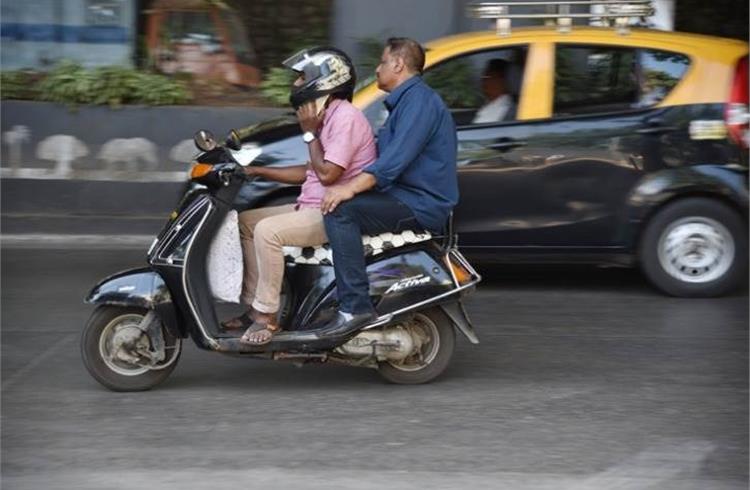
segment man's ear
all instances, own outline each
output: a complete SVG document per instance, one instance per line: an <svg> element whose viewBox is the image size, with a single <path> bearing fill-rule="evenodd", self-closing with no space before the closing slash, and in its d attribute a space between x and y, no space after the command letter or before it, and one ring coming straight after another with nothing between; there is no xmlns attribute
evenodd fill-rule
<svg viewBox="0 0 750 490"><path fill-rule="evenodd" d="M396 73L400 74L405 68L405 62L403 58L404 57L397 56L395 57L394 58L394 64L393 71Z"/></svg>

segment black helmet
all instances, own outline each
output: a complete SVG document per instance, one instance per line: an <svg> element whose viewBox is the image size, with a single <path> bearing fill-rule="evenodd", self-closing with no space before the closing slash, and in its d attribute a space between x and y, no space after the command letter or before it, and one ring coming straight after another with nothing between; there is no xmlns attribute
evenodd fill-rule
<svg viewBox="0 0 750 490"><path fill-rule="evenodd" d="M356 78L355 70L351 60L343 51L330 47L318 47L300 51L283 62L284 66L300 74L304 74L305 82L300 86L292 87L290 98L291 105L296 109L305 103L327 95L337 94L348 100L352 99Z"/></svg>

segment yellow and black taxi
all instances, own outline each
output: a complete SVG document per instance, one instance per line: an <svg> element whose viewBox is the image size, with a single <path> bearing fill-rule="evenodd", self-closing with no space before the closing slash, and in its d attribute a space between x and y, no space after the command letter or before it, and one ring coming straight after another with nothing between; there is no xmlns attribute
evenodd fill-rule
<svg viewBox="0 0 750 490"><path fill-rule="evenodd" d="M459 139L458 162L460 200L454 215L462 252L477 262L584 262L640 266L652 283L666 293L679 296L716 296L730 291L745 279L748 256L747 43L729 39L639 28L579 27L561 29L557 26L515 28L506 32L478 32L444 38L428 44L424 80L441 94L455 117ZM306 160L308 154L294 122L286 126L275 125L248 138L246 143L263 148L257 164L284 165ZM357 92L354 100L376 130L387 116L382 102L386 95L373 82ZM488 110L487 80L496 66L502 66L504 110ZM264 197L270 203L289 198L294 189L269 183Z"/></svg>

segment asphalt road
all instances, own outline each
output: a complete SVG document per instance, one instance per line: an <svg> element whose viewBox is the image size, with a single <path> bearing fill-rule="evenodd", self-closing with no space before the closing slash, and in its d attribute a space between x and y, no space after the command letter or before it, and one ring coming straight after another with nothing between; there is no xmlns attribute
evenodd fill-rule
<svg viewBox="0 0 750 490"><path fill-rule="evenodd" d="M470 488L584 490L619 489L747 489L748 476L748 290L722 299L690 300L663 297L651 289L636 271L583 268L497 268L484 271L487 279L467 304L482 343L476 347L460 340L451 368L440 380L428 385L407 387L385 384L374 371L336 366L308 366L301 369L285 364L223 357L188 345L174 374L152 392L129 394L110 393L89 377L80 360L78 345L81 329L92 309L80 300L99 277L143 262L142 250L57 250L4 248L2 254L2 489L81 489L184 488L457 489Z"/></svg>

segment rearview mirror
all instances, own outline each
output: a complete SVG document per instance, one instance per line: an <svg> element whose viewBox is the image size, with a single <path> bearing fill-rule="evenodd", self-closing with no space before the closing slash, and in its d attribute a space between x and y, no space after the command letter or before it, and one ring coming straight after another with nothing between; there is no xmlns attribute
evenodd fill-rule
<svg viewBox="0 0 750 490"><path fill-rule="evenodd" d="M200 130L194 134L193 140L197 148L203 151L209 151L214 149L217 145L214 135L210 131L204 130Z"/></svg>

